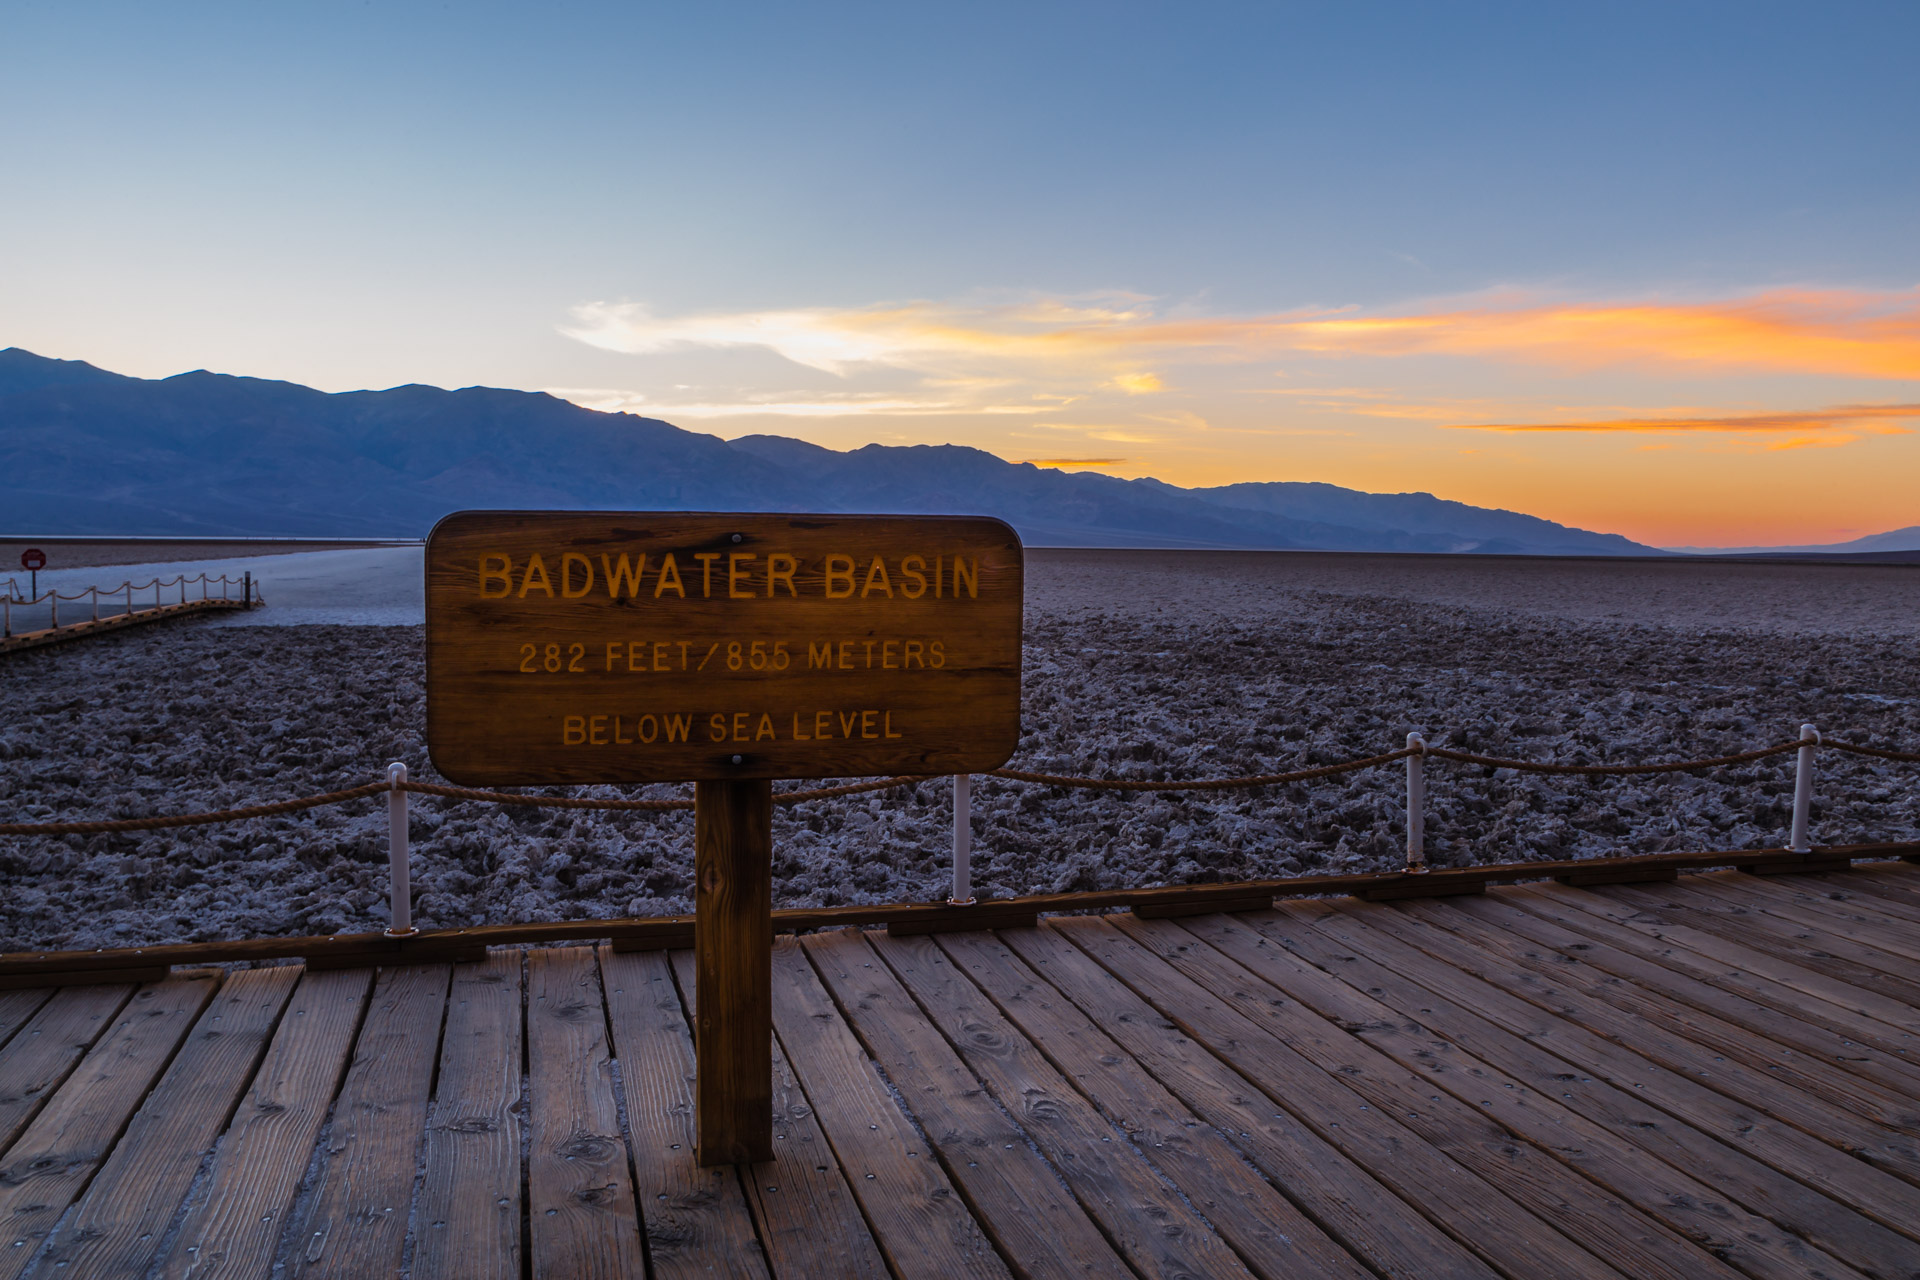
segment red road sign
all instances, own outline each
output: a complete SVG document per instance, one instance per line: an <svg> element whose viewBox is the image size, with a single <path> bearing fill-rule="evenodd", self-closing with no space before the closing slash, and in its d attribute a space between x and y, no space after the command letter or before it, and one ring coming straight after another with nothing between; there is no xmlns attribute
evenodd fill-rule
<svg viewBox="0 0 1920 1280"><path fill-rule="evenodd" d="M29 571L36 571L46 565L46 555L40 548L28 548L21 554L20 563L22 568Z"/></svg>

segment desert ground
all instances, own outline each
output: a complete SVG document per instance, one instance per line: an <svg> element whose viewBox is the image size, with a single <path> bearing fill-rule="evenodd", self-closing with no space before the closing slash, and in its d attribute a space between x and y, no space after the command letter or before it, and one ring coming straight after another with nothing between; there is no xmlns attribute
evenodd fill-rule
<svg viewBox="0 0 1920 1280"><path fill-rule="evenodd" d="M1195 778L1280 771L1393 749L1416 727L1437 744L1546 761L1647 761L1723 754L1795 737L1802 721L1849 740L1910 750L1920 745L1920 570L1910 567L1030 549L1023 735L1015 767L1100 777ZM372 548L246 558L269 603L251 616L168 623L0 659L0 813L12 820L139 816L227 807L358 785L397 759L431 780L424 742L418 548ZM304 814L176 831L0 840L0 951L367 930L386 924L386 807L369 801ZM1135 796L976 779L973 795L974 878L983 896L1393 867L1404 857L1403 771L1396 765L1281 789ZM415 798L412 831L416 923L427 926L680 912L691 906L691 815L513 809ZM1430 765L1427 816L1430 857L1438 865L1674 850L1779 846L1791 802L1791 756L1695 775L1592 781ZM940 899L948 891L952 791L946 780L776 811L775 896L778 905ZM1814 837L1829 842L1920 838L1920 767L1822 754Z"/></svg>

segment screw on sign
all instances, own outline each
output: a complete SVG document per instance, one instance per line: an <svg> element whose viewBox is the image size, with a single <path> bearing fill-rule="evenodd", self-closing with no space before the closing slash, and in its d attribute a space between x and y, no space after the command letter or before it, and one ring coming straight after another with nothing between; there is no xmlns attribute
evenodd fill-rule
<svg viewBox="0 0 1920 1280"><path fill-rule="evenodd" d="M46 565L46 555L40 548L26 548L20 558L21 567L29 572L31 576L31 591L34 598L38 599L37 586L37 571Z"/></svg>

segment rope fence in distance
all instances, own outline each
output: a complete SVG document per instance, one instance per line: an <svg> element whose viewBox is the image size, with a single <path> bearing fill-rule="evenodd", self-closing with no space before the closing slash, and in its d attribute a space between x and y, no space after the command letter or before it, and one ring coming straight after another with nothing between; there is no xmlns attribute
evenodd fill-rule
<svg viewBox="0 0 1920 1280"><path fill-rule="evenodd" d="M1100 791L1139 792L1215 791L1284 785L1340 775L1405 760L1408 764L1407 871L1425 873L1423 760L1429 757L1488 768L1564 776L1630 776L1685 772L1721 768L1799 752L1789 852L1810 855L1809 821L1815 749L1820 748L1902 763L1920 763L1920 754L1824 739L1812 725L1803 725L1800 739L1733 754L1694 760L1631 764L1567 764L1498 757L1428 745L1418 732L1409 735L1407 747L1390 752L1282 773L1187 780L1097 778L1000 768L987 775L1004 781ZM391 849L395 922L409 919L411 901L406 869L405 798L410 792L454 801L575 810L665 812L693 810L692 798L644 799L613 797L530 795L408 780L403 766L394 765L384 780L326 793L218 811L142 818L0 823L0 836L60 836L172 829L276 816L388 794L393 813ZM934 780L923 776L898 776L824 787L776 792L772 802L784 806L903 787ZM950 903L971 903L966 866L969 779L955 777L955 888ZM405 927L395 937L413 932Z"/></svg>

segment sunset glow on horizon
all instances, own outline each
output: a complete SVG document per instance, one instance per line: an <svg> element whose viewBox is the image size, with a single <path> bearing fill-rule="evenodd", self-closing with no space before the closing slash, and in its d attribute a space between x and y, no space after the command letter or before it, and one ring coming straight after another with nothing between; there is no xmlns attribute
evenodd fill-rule
<svg viewBox="0 0 1920 1280"><path fill-rule="evenodd" d="M1920 121L1905 57L1920 29L1911 5L1630 4L1593 11L1514 5L1469 12L1409 5L981 6L958 18L839 2L803 12L750 3L724 12L587 3L560 16L505 5L261 8L201 0L161 12L124 0L15 11L0 27L0 107L28 124L0 142L15 188L0 212L8 259L0 343L150 378L201 368L344 390L417 383L519 387L724 436L783 433L829 447L961 443L1015 461L1193 486L1278 479L1437 495L1667 545L1733 546L1840 541L1920 521L1920 177L1901 163Z"/></svg>

